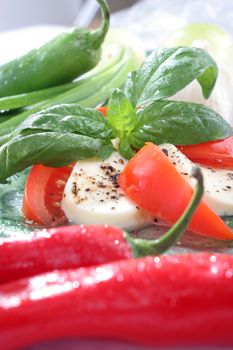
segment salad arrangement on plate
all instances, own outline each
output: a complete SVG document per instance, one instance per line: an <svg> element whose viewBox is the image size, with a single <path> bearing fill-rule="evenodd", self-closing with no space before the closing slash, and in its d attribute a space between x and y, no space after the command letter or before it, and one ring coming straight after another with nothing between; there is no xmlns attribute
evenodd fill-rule
<svg viewBox="0 0 233 350"><path fill-rule="evenodd" d="M100 48L109 26L109 9L105 0L99 0L103 18L101 27L93 32L78 29L60 36L39 49L0 67L0 106L4 111L0 123L0 178L3 195L18 181L24 190L21 219L28 234L3 234L0 246L0 344L3 349L23 348L36 342L64 337L84 337L117 338L144 344L181 345L199 344L232 345L231 322L233 314L233 257L229 254L216 254L201 243L207 236L215 247L232 247L233 183L233 128L219 113L204 105L193 102L176 100L174 95L196 80L205 100L212 95L218 75L218 65L208 52L202 48L186 46L168 47L150 53L143 63L132 48L119 44L107 44L100 59ZM168 249L177 243L188 228L193 234L193 241L202 252L170 255ZM143 238L140 234L148 226L152 239ZM161 235L156 233L158 225L166 232ZM86 74L77 80L72 81L82 73Z"/></svg>

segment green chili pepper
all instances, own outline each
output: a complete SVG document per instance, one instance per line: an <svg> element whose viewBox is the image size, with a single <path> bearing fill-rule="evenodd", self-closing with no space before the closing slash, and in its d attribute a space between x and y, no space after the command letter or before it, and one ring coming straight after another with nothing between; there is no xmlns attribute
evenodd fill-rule
<svg viewBox="0 0 233 350"><path fill-rule="evenodd" d="M78 103L83 106L88 107L95 107L106 100L109 96L113 88L121 87L124 83L128 73L136 68L140 64L137 60L133 51L128 48L123 48L119 46L114 55L103 65L97 67L89 73L87 77L81 79L74 83L75 87L68 91L50 99L18 114L14 117L0 117L0 146L8 140L12 131L29 116L49 107L65 103ZM5 119L1 122L2 118Z"/></svg>
<svg viewBox="0 0 233 350"><path fill-rule="evenodd" d="M101 7L102 17L102 25L96 30L92 31L81 28L76 28L70 32L64 33L50 41L38 49L34 49L25 55L0 66L0 97L9 96L38 90L65 83L70 81L93 68L99 61L101 54L101 46L109 27L109 16L110 18L109 8L105 0L97 0Z"/></svg>

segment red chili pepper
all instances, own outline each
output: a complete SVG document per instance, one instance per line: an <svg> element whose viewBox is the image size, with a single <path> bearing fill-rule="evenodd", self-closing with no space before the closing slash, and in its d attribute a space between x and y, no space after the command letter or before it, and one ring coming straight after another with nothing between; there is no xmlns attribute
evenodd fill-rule
<svg viewBox="0 0 233 350"><path fill-rule="evenodd" d="M134 239L126 233L116 228L104 226L70 226L54 228L34 233L34 235L21 239L10 241L3 239L0 242L0 283L8 282L13 280L56 269L64 269L85 266L95 265L122 259L128 259L134 256L139 257L147 255L155 255L163 253L177 241L186 229L201 199L203 192L203 180L199 169L196 167L194 175L198 181L192 199L183 214L174 226L163 236L159 239L150 241L143 239Z"/></svg>
<svg viewBox="0 0 233 350"><path fill-rule="evenodd" d="M19 349L41 341L70 337L114 338L145 344L178 346L183 345L233 345L232 321L233 317L233 256L226 255L194 254L190 255L151 257L140 259L125 260L95 267L64 271L57 271L7 284L0 287L0 348L6 350Z"/></svg>
<svg viewBox="0 0 233 350"><path fill-rule="evenodd" d="M95 265L116 260L133 258L133 255L127 242L124 238L124 232L118 228L106 226L77 226L68 226L53 228L36 232L32 235L26 235L20 239L9 240L3 239L0 242L0 283L5 283L13 280L56 269L63 269Z"/></svg>

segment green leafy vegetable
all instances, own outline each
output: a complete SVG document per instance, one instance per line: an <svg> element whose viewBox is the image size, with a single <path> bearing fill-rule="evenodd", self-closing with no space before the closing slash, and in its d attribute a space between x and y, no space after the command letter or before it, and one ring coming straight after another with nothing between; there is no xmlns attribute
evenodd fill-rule
<svg viewBox="0 0 233 350"><path fill-rule="evenodd" d="M105 141L107 142L103 142L99 151L97 155L99 158L104 160L105 159L109 158L113 152L115 150L111 141Z"/></svg>
<svg viewBox="0 0 233 350"><path fill-rule="evenodd" d="M202 105L193 103L164 100L162 101L156 101L138 113L138 123L134 131L131 133L129 138L131 145L137 148L141 148L146 142L150 141L156 144L166 143L170 143L178 145L185 145L196 144L213 140L223 139L233 134L233 130L231 127L222 117L212 110Z"/></svg>
<svg viewBox="0 0 233 350"><path fill-rule="evenodd" d="M15 133L18 133L24 130L34 130L53 131L63 133L71 132L95 138L106 140L112 138L112 130L109 128L107 120L100 112L95 109L85 108L77 104L64 104L48 108L28 118L15 129Z"/></svg>
<svg viewBox="0 0 233 350"><path fill-rule="evenodd" d="M0 162L2 165L0 169L0 182L2 182L8 177L34 164L40 163L48 166L61 167L79 159L86 159L94 156L107 157L112 153L113 147L111 142L112 130L108 127L106 118L99 112L94 109L87 109L75 104L52 107L25 120L14 132L6 143L0 147Z"/></svg>
<svg viewBox="0 0 233 350"><path fill-rule="evenodd" d="M215 62L207 52L199 48L180 47L176 48L166 48L152 53L139 70L131 73L126 82L125 91L128 97L134 106L140 106L151 103L153 101L163 99L172 96L177 92L181 90L195 79L197 79L202 89L203 96L207 98L209 97L215 84L217 77L218 70Z"/></svg>
<svg viewBox="0 0 233 350"><path fill-rule="evenodd" d="M119 145L119 152L124 158L128 159L132 158L135 154L135 152L132 147L128 139L124 138L126 139L121 139Z"/></svg>
<svg viewBox="0 0 233 350"><path fill-rule="evenodd" d="M73 133L45 132L39 132L28 134L24 132L16 136L4 145L0 147L0 161L1 165L0 172L0 182L4 182L6 178L34 164L41 163L48 166L57 167L61 167L70 163L78 159L86 159L98 155L101 148L102 142L101 140Z"/></svg>
<svg viewBox="0 0 233 350"><path fill-rule="evenodd" d="M130 101L122 91L118 89L115 89L112 94L109 101L107 116L108 117L108 121L114 132L116 136L120 138L120 143L119 148L122 155L127 158L131 158L134 153L131 148L129 143L127 141L129 134L132 132L136 125L137 120L136 117L136 112Z"/></svg>

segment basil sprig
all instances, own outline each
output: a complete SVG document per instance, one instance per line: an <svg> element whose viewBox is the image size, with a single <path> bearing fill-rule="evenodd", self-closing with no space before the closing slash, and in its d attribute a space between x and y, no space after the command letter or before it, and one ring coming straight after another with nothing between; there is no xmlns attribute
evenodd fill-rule
<svg viewBox="0 0 233 350"><path fill-rule="evenodd" d="M113 151L112 139L119 138L119 151L124 157L129 159L134 155L135 149L141 148L145 142L151 141L157 144L168 142L178 145L196 144L212 140L223 139L233 134L233 129L221 116L212 110L202 105L186 102L171 101L166 99L182 89L192 81L197 79L202 89L204 97L208 98L214 86L217 76L217 66L213 59L202 49L181 47L160 50L151 54L140 69L128 76L124 91L117 89L113 91L108 104L108 114L106 119L98 110L81 107L76 104L54 106L29 117L12 132L4 136L5 143L0 147L0 182L17 172L31 165L39 163L49 166L59 167L69 164L74 161L97 156L104 159L110 156Z"/></svg>
<svg viewBox="0 0 233 350"><path fill-rule="evenodd" d="M216 63L208 53L202 49L189 47L179 47L177 48L166 48L152 53L147 59L139 70L131 73L126 81L125 90L126 94L134 106L142 106L150 103L153 101L163 99L172 96L194 80L197 79L202 89L203 96L208 99L214 87L217 78L218 70Z"/></svg>

